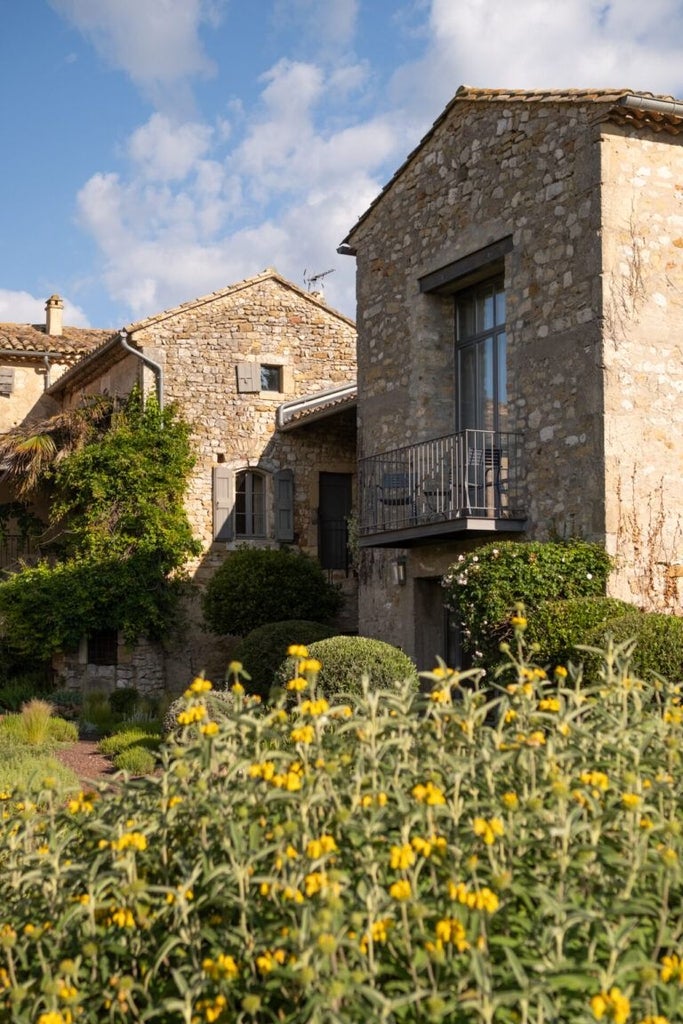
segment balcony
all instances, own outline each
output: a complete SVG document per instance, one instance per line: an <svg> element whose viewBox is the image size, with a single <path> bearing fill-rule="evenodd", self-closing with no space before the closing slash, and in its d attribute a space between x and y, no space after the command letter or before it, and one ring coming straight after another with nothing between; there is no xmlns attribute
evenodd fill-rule
<svg viewBox="0 0 683 1024"><path fill-rule="evenodd" d="M401 547L465 536L479 536L494 532L519 532L525 529L526 515L521 498L521 436L517 434L468 429L459 433L416 444L363 459L359 462L359 542L361 546Z"/></svg>

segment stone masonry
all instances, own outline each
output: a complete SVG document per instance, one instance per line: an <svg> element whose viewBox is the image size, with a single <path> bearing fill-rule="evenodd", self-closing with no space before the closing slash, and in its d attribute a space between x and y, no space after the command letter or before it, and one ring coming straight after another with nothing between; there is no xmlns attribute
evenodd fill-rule
<svg viewBox="0 0 683 1024"><path fill-rule="evenodd" d="M680 608L677 584L683 551L679 510L683 503L680 431L683 366L683 122L679 103L674 117L646 110L632 114L621 104L622 92L511 93L463 88L345 240L357 259L358 383L359 457L368 456L455 431L453 295L421 293L418 279L507 238L511 243L504 260L509 428L523 437L526 538L577 537L602 542L617 561L610 592L647 607ZM409 586L396 588L390 571L397 549L367 548L361 564L360 618L364 632L418 651L420 632L430 627L420 609L419 580L437 580L462 550L493 536L425 543L407 550Z"/></svg>

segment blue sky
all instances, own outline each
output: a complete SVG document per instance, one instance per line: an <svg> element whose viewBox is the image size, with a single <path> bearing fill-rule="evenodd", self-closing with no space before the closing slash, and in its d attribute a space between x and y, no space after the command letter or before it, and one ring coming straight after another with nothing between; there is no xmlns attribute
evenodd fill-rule
<svg viewBox="0 0 683 1024"><path fill-rule="evenodd" d="M508 88L619 87L683 97L683 0L440 0L0 0L0 89L4 135L1 205L0 321L42 322L46 297L57 291L66 301L66 323L114 328L225 286L271 266L304 288L305 278L331 270L324 279L326 300L354 316L354 260L336 254L338 244L461 84Z"/></svg>

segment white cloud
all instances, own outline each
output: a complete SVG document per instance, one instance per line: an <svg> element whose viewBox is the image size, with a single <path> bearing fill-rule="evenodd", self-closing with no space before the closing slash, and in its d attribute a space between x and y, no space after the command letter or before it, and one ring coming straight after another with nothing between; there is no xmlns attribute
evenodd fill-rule
<svg viewBox="0 0 683 1024"><path fill-rule="evenodd" d="M414 107L425 111L431 107L432 120L461 84L494 88L527 88L620 87L659 92L683 91L683 78L679 42L683 34L683 8L679 0L656 0L644 6L640 0L565 0L561 3L551 0L468 0L468 4L444 0L432 0L430 16L431 41L423 61L397 71L396 85L404 100L411 96Z"/></svg>
<svg viewBox="0 0 683 1024"><path fill-rule="evenodd" d="M6 289L0 289L0 322L7 322L6 318L11 315L13 323L41 325L45 323L45 308L47 297L37 298L25 291L14 291ZM64 303L64 323L70 326L85 327L90 326L86 316L82 309L62 296Z"/></svg>
<svg viewBox="0 0 683 1024"><path fill-rule="evenodd" d="M225 0L48 0L57 12L71 21L95 47L102 58L112 66L123 69L137 85L160 106L182 103L189 104L189 94L183 94L183 85L191 76L212 74L216 70L202 48L199 36L200 26L219 17Z"/></svg>
<svg viewBox="0 0 683 1024"><path fill-rule="evenodd" d="M174 124L169 117L158 113L152 115L148 122L133 132L128 142L128 151L131 158L137 165L140 173L147 179L164 181L181 180L187 176L208 150L211 142L212 131L209 126L197 123Z"/></svg>

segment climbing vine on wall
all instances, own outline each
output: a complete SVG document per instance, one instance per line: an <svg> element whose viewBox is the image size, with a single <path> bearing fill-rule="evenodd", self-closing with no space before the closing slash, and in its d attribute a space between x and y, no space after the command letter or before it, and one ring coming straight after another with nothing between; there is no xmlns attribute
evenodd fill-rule
<svg viewBox="0 0 683 1024"><path fill-rule="evenodd" d="M51 491L50 522L56 555L48 562L18 572L0 584L0 622L5 641L12 649L32 657L49 657L54 651L72 649L84 634L103 628L120 629L129 642L142 635L158 639L171 628L185 581L182 568L188 557L199 552L201 546L194 540L183 503L187 480L193 463L188 426L172 407L161 410L153 399L143 404L135 392L122 410L112 417L106 427L77 449L52 462L39 481Z"/></svg>

